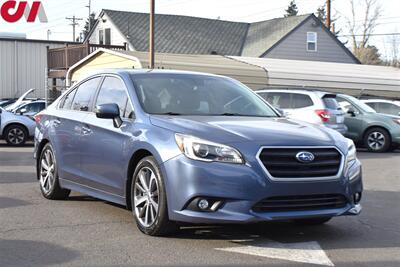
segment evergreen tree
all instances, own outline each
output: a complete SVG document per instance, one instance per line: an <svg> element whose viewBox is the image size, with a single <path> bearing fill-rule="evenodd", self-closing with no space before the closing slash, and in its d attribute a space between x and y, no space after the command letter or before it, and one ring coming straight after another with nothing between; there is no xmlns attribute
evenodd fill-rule
<svg viewBox="0 0 400 267"><path fill-rule="evenodd" d="M95 12L91 13L89 18L86 20L84 28L82 32L83 37L83 41L86 38L89 33L89 22L90 24L90 29L92 29L93 28L96 21L95 16L97 15L94 13Z"/></svg>
<svg viewBox="0 0 400 267"><path fill-rule="evenodd" d="M284 17L295 16L298 14L298 8L295 2L295 0L292 0L289 5L287 9L286 10L285 9L286 13L284 16Z"/></svg>
<svg viewBox="0 0 400 267"><path fill-rule="evenodd" d="M317 10L316 15L318 18L319 19L324 23L325 23L326 19L326 14L325 5L320 6Z"/></svg>

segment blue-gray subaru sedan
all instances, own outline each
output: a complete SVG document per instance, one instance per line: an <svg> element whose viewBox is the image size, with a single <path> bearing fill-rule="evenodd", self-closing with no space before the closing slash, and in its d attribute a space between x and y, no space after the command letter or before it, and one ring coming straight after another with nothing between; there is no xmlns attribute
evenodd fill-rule
<svg viewBox="0 0 400 267"><path fill-rule="evenodd" d="M43 195L49 199L66 199L72 190L126 206L131 209L140 231L150 235L164 235L177 228L178 222L209 224L222 223L246 223L279 220L286 220L309 224L321 224L335 216L359 214L361 210L360 201L362 192L361 165L357 158L354 143L331 129L284 118L270 105L238 81L225 77L200 73L154 70L107 70L92 75L76 84L36 117L35 154L37 165L37 175Z"/></svg>

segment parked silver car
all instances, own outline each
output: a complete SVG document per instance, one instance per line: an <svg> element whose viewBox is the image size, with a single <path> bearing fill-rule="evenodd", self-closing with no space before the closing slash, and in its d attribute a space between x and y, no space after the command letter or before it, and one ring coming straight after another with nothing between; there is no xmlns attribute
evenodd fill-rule
<svg viewBox="0 0 400 267"><path fill-rule="evenodd" d="M0 108L0 138L5 140L9 145L16 146L20 146L24 144L29 138L34 136L35 127L36 125L34 117L37 113L44 109L46 105L44 100L41 100L28 103L23 103L18 106L11 112Z"/></svg>
<svg viewBox="0 0 400 267"><path fill-rule="evenodd" d="M304 121L311 123L325 126L335 130L343 134L347 133L347 128L344 123L345 113L337 103L335 94L325 92L310 90L288 89L270 89L266 90L260 90L255 92L276 108L284 111L284 115L292 119Z"/></svg>

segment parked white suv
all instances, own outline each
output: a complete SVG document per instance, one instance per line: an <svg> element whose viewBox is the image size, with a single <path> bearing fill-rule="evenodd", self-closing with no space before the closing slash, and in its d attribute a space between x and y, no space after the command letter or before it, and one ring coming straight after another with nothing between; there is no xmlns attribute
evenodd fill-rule
<svg viewBox="0 0 400 267"><path fill-rule="evenodd" d="M318 91L290 89L268 89L266 90L255 91L268 102L276 108L284 111L285 115L290 118L304 121L325 126L335 130L343 134L347 132L347 128L344 123L345 114L336 101L336 94Z"/></svg>
<svg viewBox="0 0 400 267"><path fill-rule="evenodd" d="M400 101L395 101L380 99L370 99L366 100L360 100L375 110L376 112L391 115L400 116Z"/></svg>

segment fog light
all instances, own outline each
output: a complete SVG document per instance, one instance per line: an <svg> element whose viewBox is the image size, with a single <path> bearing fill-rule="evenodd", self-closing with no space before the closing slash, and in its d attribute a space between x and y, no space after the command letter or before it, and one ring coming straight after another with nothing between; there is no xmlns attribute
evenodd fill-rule
<svg viewBox="0 0 400 267"><path fill-rule="evenodd" d="M362 194L360 193L355 193L353 196L354 204L358 204L360 202Z"/></svg>
<svg viewBox="0 0 400 267"><path fill-rule="evenodd" d="M200 201L199 199L198 205L199 209L203 210L207 210L209 206L209 205L208 201L205 199L201 199Z"/></svg>

